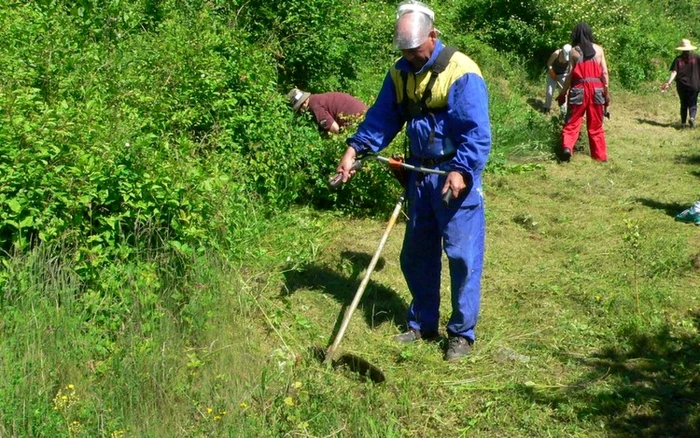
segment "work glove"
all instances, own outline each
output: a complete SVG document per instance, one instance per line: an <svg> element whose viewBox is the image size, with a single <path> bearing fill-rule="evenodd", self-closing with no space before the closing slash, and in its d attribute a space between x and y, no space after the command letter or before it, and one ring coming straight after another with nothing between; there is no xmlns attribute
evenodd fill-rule
<svg viewBox="0 0 700 438"><path fill-rule="evenodd" d="M666 82L662 85L661 90L663 92L665 92L668 88L670 85L670 83L669 82Z"/></svg>
<svg viewBox="0 0 700 438"><path fill-rule="evenodd" d="M549 69L548 72L550 78L556 81L557 77L556 73L553 69Z"/></svg>
<svg viewBox="0 0 700 438"><path fill-rule="evenodd" d="M560 93L557 97L556 99L557 103L561 106L565 104L566 102L566 96L564 93Z"/></svg>

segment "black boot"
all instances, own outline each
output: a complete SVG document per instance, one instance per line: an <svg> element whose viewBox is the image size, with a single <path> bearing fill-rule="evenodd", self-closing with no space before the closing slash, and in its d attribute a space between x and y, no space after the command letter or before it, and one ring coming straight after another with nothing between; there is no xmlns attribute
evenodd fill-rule
<svg viewBox="0 0 700 438"><path fill-rule="evenodd" d="M449 336L448 341L448 346L444 356L445 361L455 361L469 354L471 350L473 342L472 340L464 337L458 336Z"/></svg>
<svg viewBox="0 0 700 438"><path fill-rule="evenodd" d="M423 331L415 329L409 329L409 330L401 334L394 336L392 340L402 343L408 343L416 341L421 339L428 340L432 340L436 339L439 335L437 331Z"/></svg>

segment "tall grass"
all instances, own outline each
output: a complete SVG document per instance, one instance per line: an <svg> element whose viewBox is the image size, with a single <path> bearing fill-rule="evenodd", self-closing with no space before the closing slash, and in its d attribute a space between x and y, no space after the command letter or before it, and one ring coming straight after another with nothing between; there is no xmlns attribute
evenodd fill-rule
<svg viewBox="0 0 700 438"><path fill-rule="evenodd" d="M383 168L370 166L340 192L328 192L324 184L344 146L343 137L321 138L308 117L294 117L282 98L290 85L307 86L317 93L336 86L371 102L394 55L388 49L393 4L381 2L149 1L98 5L96 1L16 3L0 6L3 26L0 139L0 240L4 250L0 275L0 436L443 436L447 434L516 435L597 435L664 430L635 425L636 409L673 431L698 430L697 397L680 383L697 388L697 275L686 259L698 242L687 229L670 228L666 215L692 199L694 144L681 134L644 126L644 120L663 119L671 104L629 97L625 122L607 121L613 158L608 167L591 167L576 158L568 168L549 162L561 122L536 113L536 96L542 92L518 49L522 35L537 35L538 54L566 32L560 29L550 37L537 34L537 23L514 17L520 28L495 24L471 33L466 1L439 5L445 17L444 40L459 47L481 66L489 87L494 145L486 181L490 240L480 344L468 361L455 367L439 360L440 344L397 346L387 341L400 327L408 296L397 265L399 238L387 247L384 271L377 271L342 348L363 353L390 374L389 384L378 388L345 371L322 368L306 353L310 346L325 346L363 269L363 254L372 253L383 224L346 218L351 213L377 216L391 207L399 190ZM687 23L661 36L670 24L641 19L659 10L642 1L643 15L625 23L625 41L609 40L611 51L634 47L637 62L691 28ZM633 64L621 57L618 72L632 85L664 72L663 62ZM675 18L695 1L665 1ZM639 235L625 241L625 219L639 222ZM567 3L538 3L536 18ZM301 204L330 209L324 213L291 207ZM489 45L498 35L514 39Z"/></svg>
<svg viewBox="0 0 700 438"><path fill-rule="evenodd" d="M4 285L0 300L4 312L0 325L0 428L7 436L141 436L210 435L225 430L240 430L254 437L267 416L246 416L247 407L257 402L264 406L289 384L288 371L296 365L297 358L286 347L275 350L269 336L276 336L265 318L276 318L261 311L266 302L259 302L275 276L257 267L266 260L304 260L311 255L316 245L308 233L322 225L312 214L281 218L248 237L249 253L243 262L213 252L194 255L171 250L142 253L137 257L115 262L101 271L98 284L81 283L71 257L75 248L40 246L29 252L5 259ZM292 224L296 227L283 243L265 242L276 228L284 229Z"/></svg>

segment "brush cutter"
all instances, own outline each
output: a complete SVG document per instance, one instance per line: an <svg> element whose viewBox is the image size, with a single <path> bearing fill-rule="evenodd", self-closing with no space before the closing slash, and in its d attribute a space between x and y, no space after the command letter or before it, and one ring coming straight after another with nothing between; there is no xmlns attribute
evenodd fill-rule
<svg viewBox="0 0 700 438"><path fill-rule="evenodd" d="M368 154L356 160L350 170L357 170L361 169L366 159L372 158L388 165L393 168L399 167L411 171L428 174L447 175L446 171L411 165L392 157L393 158L388 158L381 156ZM330 179L328 184L332 188L339 188L342 184L342 174L338 173L334 177ZM448 189L443 195L442 201L445 206L449 205L449 201L453 199L452 191Z"/></svg>
<svg viewBox="0 0 700 438"><path fill-rule="evenodd" d="M385 245L391 230L396 222L405 199L405 195L403 193L399 198L380 241L379 245L368 267L365 275L349 307L346 309L345 314L339 329L331 346L326 349L323 361L324 365L332 365L339 345L340 344L354 312L358 306L360 301L369 282L370 277L377 264L381 253ZM338 362L347 365L352 370L369 376L374 382L380 383L385 380L383 373L376 367L358 357L344 354Z"/></svg>
<svg viewBox="0 0 700 438"><path fill-rule="evenodd" d="M375 383L382 383L386 379L380 369L359 357L347 354L343 354L337 362L333 359L342 340L351 318L359 303L369 282L370 276L375 268L390 233L396 222L406 197L405 192L400 197L395 206L386 228L383 234L378 247L368 267L365 275L350 305L347 309L339 329L331 345L323 352L319 354L325 365L345 364L352 370L359 372L364 375L368 375ZM420 167L403 163L395 159L389 159L375 155L367 155L389 165L397 165L411 171L444 175L445 171ZM342 186L342 174L338 174L328 182L333 189ZM446 206L452 198L452 190L447 190L442 199ZM358 170L362 167L363 159L356 160L351 170Z"/></svg>

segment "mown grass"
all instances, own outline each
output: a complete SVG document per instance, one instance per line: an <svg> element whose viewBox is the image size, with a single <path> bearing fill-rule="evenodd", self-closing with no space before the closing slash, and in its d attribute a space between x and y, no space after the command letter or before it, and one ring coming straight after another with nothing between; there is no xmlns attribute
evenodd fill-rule
<svg viewBox="0 0 700 438"><path fill-rule="evenodd" d="M403 224L393 231L340 349L361 356L383 370L388 381L378 386L345 369L328 369L316 361L310 349L330 344L386 224L299 209L276 217L246 240L247 257L235 263L216 255L149 254L104 272L102 289L112 291L111 297L80 289L70 263L43 251L7 260L8 286L2 293L3 312L0 329L0 436L591 436L642 435L693 436L700 432L698 401L700 277L693 261L700 251L700 228L672 221L675 214L698 199L699 132L673 129L677 111L676 97L617 95L607 127L610 161L604 164L594 162L584 153L577 153L570 164L558 164L546 149L535 158L518 158L522 172L498 172L485 175L488 227L481 319L473 354L459 364L443 363L441 343L393 344L390 336L401 331L409 298L398 264ZM107 322L110 306L128 306L127 318ZM113 324L108 340L96 336L104 324ZM442 304L442 320L446 324L450 304ZM443 297L446 292L447 272L443 274Z"/></svg>
<svg viewBox="0 0 700 438"><path fill-rule="evenodd" d="M394 401L354 399L366 412L358 414L406 436L508 435L512 436L642 434L683 435L697 431L697 399L688 388L696 385L698 271L691 263L697 252L698 228L674 222L672 217L697 199L697 133L663 126L675 122L677 111L675 97L620 95L607 126L611 159L607 164L594 163L586 154L577 154L569 165L561 165L552 160L536 162L544 167L517 174L485 176L489 226L482 316L475 353L461 365L442 363L440 344L394 345L389 338L402 329L403 313L409 299L397 263L402 231L398 228L384 251L384 267L373 275L370 286L342 347L367 359L384 370L389 381L371 393L390 394ZM383 223L350 221L337 223L336 237L313 263L286 274L282 289L283 302L296 318L303 314L306 328L290 317L288 322L298 340L306 339L307 344L329 343L382 231ZM372 434L371 430L354 424L354 412L344 399L358 389L351 375L341 375L333 383L340 392L325 414L309 409L313 435L320 436L333 432L331 425L344 425L344 435ZM313 367L304 369L306 381L327 380L324 370ZM443 305L443 319L447 319L449 306Z"/></svg>

